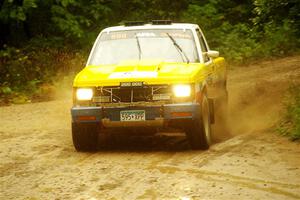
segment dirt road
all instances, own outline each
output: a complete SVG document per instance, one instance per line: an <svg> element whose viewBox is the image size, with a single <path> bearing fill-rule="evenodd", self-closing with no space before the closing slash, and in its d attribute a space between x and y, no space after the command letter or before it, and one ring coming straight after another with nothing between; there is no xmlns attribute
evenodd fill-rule
<svg viewBox="0 0 300 200"><path fill-rule="evenodd" d="M109 148L95 153L79 153L74 150L71 139L70 126L70 113L71 101L64 98L50 102L0 107L0 199L26 199L30 200L45 199L86 199L90 200L105 199L223 199L300 199L300 145L276 134L274 130L274 125L278 121L282 108L281 99L290 81L300 81L300 56L259 63L251 66L231 70L229 74L229 83L231 120L231 128L234 135L231 139L214 145L207 151L190 151L184 137L115 137L108 140Z"/></svg>

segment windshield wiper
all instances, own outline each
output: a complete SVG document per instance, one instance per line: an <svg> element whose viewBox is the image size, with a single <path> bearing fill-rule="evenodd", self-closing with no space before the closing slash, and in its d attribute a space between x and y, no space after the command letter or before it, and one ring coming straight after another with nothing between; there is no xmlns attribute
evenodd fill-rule
<svg viewBox="0 0 300 200"><path fill-rule="evenodd" d="M139 39L136 33L135 35L136 39L139 52L139 60L141 60L141 57L142 53Z"/></svg>
<svg viewBox="0 0 300 200"><path fill-rule="evenodd" d="M172 36L168 33L166 33L169 38L170 38L173 43L173 44L176 48L180 54L183 61L185 60L188 64L190 61L186 54L182 49L180 46Z"/></svg>

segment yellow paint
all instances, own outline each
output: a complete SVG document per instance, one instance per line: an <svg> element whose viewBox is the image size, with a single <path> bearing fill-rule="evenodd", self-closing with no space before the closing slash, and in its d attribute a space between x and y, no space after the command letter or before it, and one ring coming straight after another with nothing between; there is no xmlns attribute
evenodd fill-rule
<svg viewBox="0 0 300 200"><path fill-rule="evenodd" d="M106 86L118 86L122 82L128 82L141 81L147 84L167 84L190 83L195 83L204 81L209 74L213 73L213 69L212 66L205 66L204 64L196 63L178 63L164 62L157 60L133 60L129 61L124 61L118 64L112 65L87 66L80 72L76 75L73 85L75 87L83 87ZM223 66L224 58L218 58L214 60L214 63L220 65L218 66Z"/></svg>

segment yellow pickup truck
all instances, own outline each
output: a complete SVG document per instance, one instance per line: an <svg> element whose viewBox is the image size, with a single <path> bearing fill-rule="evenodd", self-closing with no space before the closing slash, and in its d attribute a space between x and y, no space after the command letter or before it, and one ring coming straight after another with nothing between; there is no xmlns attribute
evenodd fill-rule
<svg viewBox="0 0 300 200"><path fill-rule="evenodd" d="M71 109L72 121L72 135L74 147L78 151L92 151L97 149L99 135L104 134L102 130L118 129L141 130L160 130L177 129L185 132L191 148L196 149L208 149L213 139L211 126L215 121L215 116L225 109L217 109L227 104L226 73L226 65L223 57L219 57L219 52L210 50L205 38L198 25L185 23L173 23L169 21L158 20L147 23L139 22L131 22L121 26L107 28L101 31L93 46L85 68L77 74L73 84L73 105Z"/></svg>

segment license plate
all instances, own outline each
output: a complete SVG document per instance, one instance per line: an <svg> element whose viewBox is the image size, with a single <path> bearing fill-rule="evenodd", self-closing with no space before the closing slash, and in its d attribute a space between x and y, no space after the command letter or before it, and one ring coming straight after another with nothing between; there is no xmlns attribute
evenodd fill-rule
<svg viewBox="0 0 300 200"><path fill-rule="evenodd" d="M120 121L145 121L145 110L124 110L126 111L121 111L120 114Z"/></svg>

